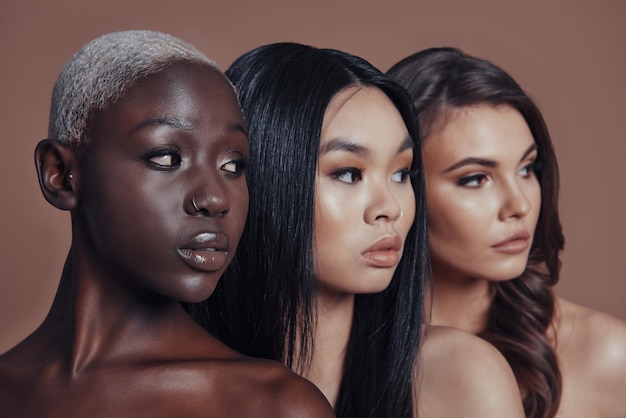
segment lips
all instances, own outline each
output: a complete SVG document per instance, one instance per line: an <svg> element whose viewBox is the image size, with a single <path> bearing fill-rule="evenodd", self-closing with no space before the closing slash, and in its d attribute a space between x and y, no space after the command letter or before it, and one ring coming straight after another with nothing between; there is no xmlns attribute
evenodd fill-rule
<svg viewBox="0 0 626 418"><path fill-rule="evenodd" d="M372 245L365 250L362 254L362 256L368 264L374 267L387 268L396 266L400 260L402 247L402 241L399 236L395 235L393 236L384 237L378 240Z"/></svg>
<svg viewBox="0 0 626 418"><path fill-rule="evenodd" d="M225 267L228 260L229 248L229 241L227 236L219 232L203 232L196 235L187 243L178 249L178 253L185 262L193 268L200 271L211 272L217 271Z"/></svg>
<svg viewBox="0 0 626 418"><path fill-rule="evenodd" d="M530 238L531 238L530 234L526 231L518 231L518 232L492 246L492 248L500 252L511 254L516 254L521 253L527 250L531 243Z"/></svg>

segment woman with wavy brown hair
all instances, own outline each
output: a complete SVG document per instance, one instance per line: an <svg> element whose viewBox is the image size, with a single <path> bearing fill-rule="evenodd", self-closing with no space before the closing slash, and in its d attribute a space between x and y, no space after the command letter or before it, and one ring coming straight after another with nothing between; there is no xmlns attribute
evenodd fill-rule
<svg viewBox="0 0 626 418"><path fill-rule="evenodd" d="M614 318L554 297L552 288L558 282L560 265L559 254L565 245L558 214L559 179L557 162L549 134L539 109L508 74L490 62L470 56L454 48L432 48L403 59L387 73L406 88L414 101L423 142L429 229L429 244L432 260L433 289L430 324L452 326L481 336L501 351L513 369L519 384L527 417L578 416L622 417L626 414L626 324Z"/></svg>

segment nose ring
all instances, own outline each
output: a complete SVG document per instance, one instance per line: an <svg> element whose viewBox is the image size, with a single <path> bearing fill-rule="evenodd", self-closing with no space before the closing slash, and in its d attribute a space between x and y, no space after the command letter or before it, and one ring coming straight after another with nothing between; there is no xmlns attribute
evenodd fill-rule
<svg viewBox="0 0 626 418"><path fill-rule="evenodd" d="M195 199L195 195L192 199L192 203L193 207L194 208L196 212L200 212L200 210L196 204Z"/></svg>

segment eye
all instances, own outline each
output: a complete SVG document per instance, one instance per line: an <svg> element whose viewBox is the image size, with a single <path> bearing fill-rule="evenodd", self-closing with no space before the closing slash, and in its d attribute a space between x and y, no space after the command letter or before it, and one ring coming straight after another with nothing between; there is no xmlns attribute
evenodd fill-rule
<svg viewBox="0 0 626 418"><path fill-rule="evenodd" d="M362 171L357 168L352 167L348 168L343 168L335 171L330 174L332 178L336 179L342 182L350 184L356 183L362 179Z"/></svg>
<svg viewBox="0 0 626 418"><path fill-rule="evenodd" d="M484 174L474 174L462 178L457 181L457 185L464 187L477 188L483 185L487 180L487 176Z"/></svg>
<svg viewBox="0 0 626 418"><path fill-rule="evenodd" d="M534 174L540 169L541 165L540 161L535 160L523 167L519 172L519 174L523 177L530 177Z"/></svg>
<svg viewBox="0 0 626 418"><path fill-rule="evenodd" d="M409 178L414 176L417 173L413 172L410 168L403 168L403 169L397 172L392 175L392 181L399 183L405 183Z"/></svg>
<svg viewBox="0 0 626 418"><path fill-rule="evenodd" d="M148 152L143 158L147 162L159 168L170 168L180 166L182 161L182 158L178 150L166 149L159 149Z"/></svg>
<svg viewBox="0 0 626 418"><path fill-rule="evenodd" d="M231 160L221 165L220 169L225 172L229 175L237 176L237 177L241 176L244 172L248 164L246 158L236 158L238 159Z"/></svg>

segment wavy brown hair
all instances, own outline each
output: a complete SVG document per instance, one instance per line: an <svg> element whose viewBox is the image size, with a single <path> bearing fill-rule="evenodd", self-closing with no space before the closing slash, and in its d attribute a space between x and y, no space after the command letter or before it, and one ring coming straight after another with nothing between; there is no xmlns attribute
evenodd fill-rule
<svg viewBox="0 0 626 418"><path fill-rule="evenodd" d="M539 163L537 177L541 186L542 203L527 266L522 275L514 279L493 284L494 297L489 310L486 326L479 336L490 342L505 356L513 370L523 395L524 408L527 417L540 418L553 417L557 412L561 398L562 382L556 354L548 336L552 322L555 306L552 288L558 281L560 266L559 254L565 244L558 213L558 200L559 180L557 160L546 125L538 108L510 75L489 61L470 56L455 48L432 48L417 53L400 61L389 70L388 74L406 88L413 100L417 112L422 137L426 140L431 131L445 123L454 110L475 105L509 106L517 110L524 118L538 147Z"/></svg>

